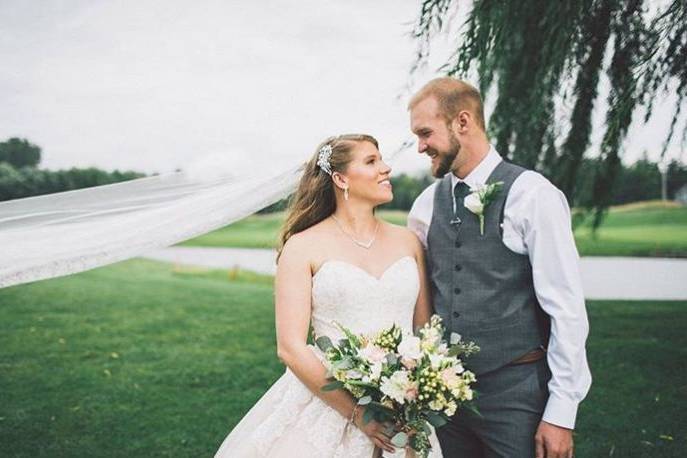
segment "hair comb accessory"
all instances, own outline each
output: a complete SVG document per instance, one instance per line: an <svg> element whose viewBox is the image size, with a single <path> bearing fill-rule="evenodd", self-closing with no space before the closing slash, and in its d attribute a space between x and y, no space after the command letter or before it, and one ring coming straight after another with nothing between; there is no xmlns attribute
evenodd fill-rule
<svg viewBox="0 0 687 458"><path fill-rule="evenodd" d="M320 148L318 153L318 157L317 164L322 170L331 176L332 174L331 167L329 162L332 152L332 148L330 144L327 144Z"/></svg>

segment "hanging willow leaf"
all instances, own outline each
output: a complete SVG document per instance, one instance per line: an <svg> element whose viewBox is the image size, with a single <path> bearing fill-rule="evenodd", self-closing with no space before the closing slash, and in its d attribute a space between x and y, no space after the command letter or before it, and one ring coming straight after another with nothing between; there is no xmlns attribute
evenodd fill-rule
<svg viewBox="0 0 687 458"><path fill-rule="evenodd" d="M544 0L511 1L501 0L474 0L463 31L457 38L456 51L440 70L447 75L466 79L473 70L478 74L481 94L495 94L488 131L498 151L513 162L541 171L563 190L571 204L584 206L595 213L594 226L598 226L611 200L614 182L619 170L622 146L637 107L645 107L649 119L657 95L676 94L676 103L669 132L663 146L662 155L676 132L680 132L683 145L687 140L687 125L680 124L681 107L687 96L687 0L674 0L657 8L650 0L568 0L563 2ZM429 57L431 39L449 25L461 1L427 0L422 3L420 15L414 29L419 51L412 72ZM592 117L603 74L607 74L611 85L601 147L590 151ZM580 179L581 167L585 156L600 158L592 179Z"/></svg>
<svg viewBox="0 0 687 458"><path fill-rule="evenodd" d="M569 200L573 200L575 188L577 182L576 177L585 152L588 148L592 127L592 113L598 90L598 85L602 61L610 34L611 2L607 0L598 2L595 9L591 13L583 26L583 36L587 36L588 40L581 40L578 53L582 55L578 60L579 68L574 90L576 99L571 118L571 124L568 135L561 148L560 156L556 158L557 168L553 170L553 164L546 168L555 173L555 180Z"/></svg>

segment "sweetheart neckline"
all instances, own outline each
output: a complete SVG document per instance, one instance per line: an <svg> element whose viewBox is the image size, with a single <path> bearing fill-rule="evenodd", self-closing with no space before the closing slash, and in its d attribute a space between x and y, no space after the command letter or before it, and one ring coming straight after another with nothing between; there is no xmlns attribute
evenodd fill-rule
<svg viewBox="0 0 687 458"><path fill-rule="evenodd" d="M321 264L319 268L312 277L312 281L314 282L316 277L320 274L326 264L338 263L347 265L352 267L362 272L371 278L377 281L377 282L381 282L389 271L390 270L399 263L406 258L411 258L414 262L417 267L417 262L413 256L409 255L404 255L394 261L384 269L380 277L377 277L369 272L365 269L353 263L344 260L334 259L329 259L325 261Z"/></svg>

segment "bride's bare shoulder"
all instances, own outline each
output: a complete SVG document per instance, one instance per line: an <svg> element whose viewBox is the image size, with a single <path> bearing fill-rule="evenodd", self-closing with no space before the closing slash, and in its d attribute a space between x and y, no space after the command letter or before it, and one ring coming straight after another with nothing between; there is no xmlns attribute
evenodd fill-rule
<svg viewBox="0 0 687 458"><path fill-rule="evenodd" d="M300 244L306 245L316 243L314 244L321 243L326 238L332 234L332 226L329 221L325 219L293 235L291 238L295 238L298 242Z"/></svg>
<svg viewBox="0 0 687 458"><path fill-rule="evenodd" d="M322 247L326 246L328 238L331 236L331 229L327 221L325 220L307 228L290 236L284 245L282 251L282 255L296 256L301 259L311 261L316 258Z"/></svg>

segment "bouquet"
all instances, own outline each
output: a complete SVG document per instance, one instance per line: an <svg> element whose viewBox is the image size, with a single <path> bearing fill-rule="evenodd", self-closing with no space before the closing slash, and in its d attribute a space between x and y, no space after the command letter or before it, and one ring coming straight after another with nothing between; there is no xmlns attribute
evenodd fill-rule
<svg viewBox="0 0 687 458"><path fill-rule="evenodd" d="M444 329L440 317L434 314L428 323L414 335L404 331L396 325L372 335L357 335L337 323L345 337L335 346L327 336L318 337L315 342L324 353L328 364L329 382L322 390L345 389L357 399L358 405L365 406L363 422L367 423L373 419L379 422L389 422L394 425L394 434L390 442L400 448L409 447L425 458L431 449L429 438L431 431L430 426L439 427L446 423L459 407L468 406L474 395L471 385L476 380L474 374L463 367L462 359L480 350L473 342L463 342L459 334L451 333L448 342L443 339Z"/></svg>

